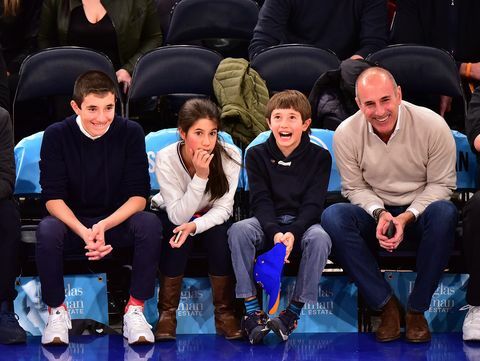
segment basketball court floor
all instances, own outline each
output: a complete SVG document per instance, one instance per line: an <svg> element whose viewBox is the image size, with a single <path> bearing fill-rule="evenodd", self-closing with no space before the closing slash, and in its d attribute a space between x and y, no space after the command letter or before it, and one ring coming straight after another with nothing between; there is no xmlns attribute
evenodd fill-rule
<svg viewBox="0 0 480 361"><path fill-rule="evenodd" d="M461 333L433 333L431 342L422 344L411 344L401 339L387 343L377 343L373 333L317 333L307 334L293 333L287 342L282 342L273 334L269 334L261 345L252 346L247 341L227 341L221 337L213 335L178 335L176 342L157 343L151 346L129 346L120 335L94 336L72 336L68 347L42 347L39 336L29 337L26 345L0 345L0 360L32 360L67 361L80 360L91 361L122 360L126 361L155 360L181 361L194 360L238 361L242 360L253 361L281 360L288 361L311 361L315 360L342 361L373 360L444 361L480 360L480 343L467 343L462 341Z"/></svg>

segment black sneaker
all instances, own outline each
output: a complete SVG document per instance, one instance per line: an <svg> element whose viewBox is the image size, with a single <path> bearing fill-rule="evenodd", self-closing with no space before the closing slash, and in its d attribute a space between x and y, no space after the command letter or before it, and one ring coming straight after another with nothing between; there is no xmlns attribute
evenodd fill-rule
<svg viewBox="0 0 480 361"><path fill-rule="evenodd" d="M298 320L298 316L294 313L288 310L283 310L279 316L274 318L267 321L267 327L274 331L274 333L278 336L284 341L286 341L291 333L297 328Z"/></svg>
<svg viewBox="0 0 480 361"><path fill-rule="evenodd" d="M255 311L245 316L242 320L241 328L246 334L251 344L257 344L261 342L265 335L271 330L267 327L267 323L269 319L267 315L262 311Z"/></svg>
<svg viewBox="0 0 480 361"><path fill-rule="evenodd" d="M19 325L17 317L14 312L6 311L0 311L0 344L9 344L26 343L26 333L20 325Z"/></svg>

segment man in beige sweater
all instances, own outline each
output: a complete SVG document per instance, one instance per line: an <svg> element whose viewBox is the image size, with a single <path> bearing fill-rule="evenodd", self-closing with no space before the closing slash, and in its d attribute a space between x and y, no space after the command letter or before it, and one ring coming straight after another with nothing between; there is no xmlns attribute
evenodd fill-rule
<svg viewBox="0 0 480 361"><path fill-rule="evenodd" d="M426 342L430 340L429 328L423 314L429 307L431 299L448 261L453 246L457 213L456 208L449 200L456 183L455 162L456 158L455 143L450 130L443 118L428 109L414 105L402 100L401 90L390 73L382 68L374 67L366 70L358 77L356 87L356 100L360 110L341 124L334 134L334 150L337 163L342 179L342 193L351 203L335 204L324 211L321 224L331 237L335 258L355 282L367 303L372 309L381 310L381 322L375 336L379 342L391 341L400 337L401 307L378 267L374 250L380 247L390 252L402 247L404 238L417 244L417 280L407 303L406 326L406 340L413 342Z"/></svg>

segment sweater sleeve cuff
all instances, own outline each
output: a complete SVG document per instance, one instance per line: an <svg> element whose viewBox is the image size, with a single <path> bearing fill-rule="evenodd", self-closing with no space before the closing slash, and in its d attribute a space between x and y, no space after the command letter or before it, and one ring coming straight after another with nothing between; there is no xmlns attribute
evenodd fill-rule
<svg viewBox="0 0 480 361"><path fill-rule="evenodd" d="M373 217L374 217L373 213L376 209L383 208L384 208L384 205L379 204L375 204L369 207L368 208L367 212Z"/></svg>
<svg viewBox="0 0 480 361"><path fill-rule="evenodd" d="M290 227L290 232L294 235L295 241L297 241L301 240L302 237L306 230L302 225L293 223Z"/></svg>
<svg viewBox="0 0 480 361"><path fill-rule="evenodd" d="M204 179L199 177L195 174L192 179L192 180L190 184L195 188L204 190L208 181L208 177L207 179Z"/></svg>
<svg viewBox="0 0 480 361"><path fill-rule="evenodd" d="M204 232L206 227L205 228L205 223L201 216L193 220L193 222L196 226L196 228L195 232L190 235L194 236Z"/></svg>
<svg viewBox="0 0 480 361"><path fill-rule="evenodd" d="M268 241L272 240L273 242L273 239L276 233L281 232L280 226L278 224L274 223L269 223L264 226L264 231Z"/></svg>
<svg viewBox="0 0 480 361"><path fill-rule="evenodd" d="M417 220L420 214L420 213L416 208L410 207L405 211L409 211L414 215L415 219L416 220Z"/></svg>

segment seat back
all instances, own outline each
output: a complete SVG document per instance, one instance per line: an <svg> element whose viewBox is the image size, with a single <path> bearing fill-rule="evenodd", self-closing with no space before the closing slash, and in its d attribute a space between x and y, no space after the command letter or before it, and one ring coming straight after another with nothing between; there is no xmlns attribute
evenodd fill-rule
<svg viewBox="0 0 480 361"><path fill-rule="evenodd" d="M167 44L183 44L200 45L217 51L225 57L239 57L248 58L248 46L253 35L253 30L257 22L259 9L257 3L251 0L180 0L172 10L167 40Z"/></svg>
<svg viewBox="0 0 480 361"><path fill-rule="evenodd" d="M460 76L454 59L450 54L443 50L431 47L416 45L400 45L393 45L371 54L366 59L380 65L390 71L399 85L407 91L430 94L447 95L452 97L463 96Z"/></svg>
<svg viewBox="0 0 480 361"><path fill-rule="evenodd" d="M177 129L175 128L167 128L169 129L164 129L154 132L149 133L145 138L146 145L146 149L149 165L150 183L152 192L157 193L161 189L155 174L155 158L158 152L165 147L176 142L181 139ZM219 132L219 136L224 142L235 146L241 155L242 151L234 143L232 137L227 133L223 131ZM243 189L243 179L241 174L239 180L238 188Z"/></svg>
<svg viewBox="0 0 480 361"><path fill-rule="evenodd" d="M439 111L440 95L445 95L453 98L458 119L448 122L456 124L459 129L463 129L466 112L466 102L458 69L454 59L450 54L443 50L427 46L399 44L401 45L392 45L369 55L366 60L376 63L390 71L402 89L402 98L418 105L427 107L437 112Z"/></svg>
<svg viewBox="0 0 480 361"><path fill-rule="evenodd" d="M21 66L19 73L19 79L13 104L13 121L15 138L17 141L31 134L42 130L51 123L61 120L73 113L69 103L77 77L87 71L94 70L99 70L109 75L116 85L117 99L117 114L123 114L123 106L121 100L114 67L110 60L105 55L90 49L79 47L67 46L46 49L33 54L25 59ZM40 98L47 99L45 103L37 103ZM55 99L54 96L64 96L66 99Z"/></svg>
<svg viewBox="0 0 480 361"><path fill-rule="evenodd" d="M317 78L326 71L338 68L340 64L340 61L335 54L329 51L311 46L299 44L285 44L276 46L270 47L258 53L251 61L251 65L261 76L265 80L270 93L274 93L280 91L288 89L295 89L307 95L309 94Z"/></svg>
<svg viewBox="0 0 480 361"><path fill-rule="evenodd" d="M222 59L221 55L211 50L196 46L182 45L160 47L143 55L137 62L133 71L131 87L130 86L126 104L126 117L132 117L132 103L141 99L149 97L174 94L186 96L185 101L188 97L203 96L210 97L214 96L212 81L218 65Z"/></svg>

